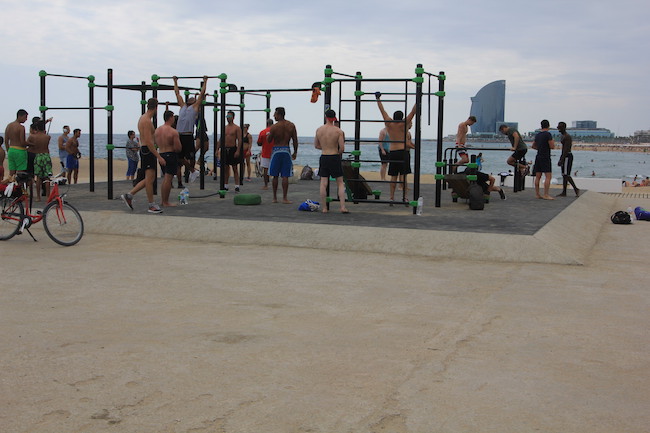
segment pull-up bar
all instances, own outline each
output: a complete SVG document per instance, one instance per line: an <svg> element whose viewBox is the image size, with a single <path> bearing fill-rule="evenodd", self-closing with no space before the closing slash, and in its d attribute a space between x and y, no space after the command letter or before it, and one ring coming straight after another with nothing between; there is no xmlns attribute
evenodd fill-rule
<svg viewBox="0 0 650 433"><path fill-rule="evenodd" d="M222 74L214 76L176 76L177 79L197 79L210 78L227 79L227 75L223 72ZM161 79L172 79L175 77L173 76L159 76L155 74L154 73L151 77L152 81L157 81Z"/></svg>
<svg viewBox="0 0 650 433"><path fill-rule="evenodd" d="M93 75L85 76L66 75L64 74L50 74L43 70L39 71L39 76L42 77L50 76L53 77L74 78L79 79L86 79L91 82L94 82L95 78Z"/></svg>

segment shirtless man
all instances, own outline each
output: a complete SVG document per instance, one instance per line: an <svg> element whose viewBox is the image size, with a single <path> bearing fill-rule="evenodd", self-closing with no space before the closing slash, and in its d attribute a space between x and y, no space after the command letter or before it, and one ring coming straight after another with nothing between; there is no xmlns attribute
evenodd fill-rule
<svg viewBox="0 0 650 433"><path fill-rule="evenodd" d="M72 178L74 179L74 183L77 184L78 182L79 160L80 155L79 152L79 144L78 139L81 134L81 130L77 128L73 132L73 136L68 139L65 146L66 150L68 154L66 161L67 172L67 176L68 184L70 184Z"/></svg>
<svg viewBox="0 0 650 433"><path fill-rule="evenodd" d="M162 213L160 206L153 201L153 186L156 175L156 161L163 167L166 165L166 161L158 152L154 144L154 128L152 120L157 111L158 101L154 98L150 98L147 102L147 111L140 118L138 122L138 129L140 136L141 146L140 150L141 168L145 173L145 178L136 185L129 193L121 195L121 198L130 209L133 210L133 197L136 193L144 188L149 202L148 209L148 213Z"/></svg>
<svg viewBox="0 0 650 433"><path fill-rule="evenodd" d="M27 171L27 145L25 135L25 129L22 124L27 121L28 115L27 111L23 109L18 110L16 120L8 124L5 130L5 146L7 150L7 157L9 174L12 175L19 171Z"/></svg>
<svg viewBox="0 0 650 433"><path fill-rule="evenodd" d="M161 188L161 205L164 207L173 207L177 205L169 202L169 198L172 185L172 181L177 172L178 166L178 154L181 150L182 146L180 140L178 132L172 126L175 120L173 111L165 111L163 117L165 123L155 130L154 139L159 148L160 156L165 160L165 164L163 168L164 176Z"/></svg>
<svg viewBox="0 0 650 433"><path fill-rule="evenodd" d="M475 116L470 116L466 121L462 122L458 125L458 129L456 137L456 145L458 149L459 147L458 153L459 159L456 166L452 172L456 172L458 165L464 165L469 163L469 156L465 149L466 145L466 141L469 127L476 123L477 120Z"/></svg>
<svg viewBox="0 0 650 433"><path fill-rule="evenodd" d="M44 183L46 195L49 197L50 187L49 182L42 182L52 174L52 164L49 152L49 144L51 137L45 131L45 123L40 120L34 124L34 132L30 134L27 140L29 147L29 152L34 153L34 175L39 179L36 183L36 195L37 201L41 201L41 184Z"/></svg>
<svg viewBox="0 0 650 433"><path fill-rule="evenodd" d="M235 191L240 192L239 178L239 166L243 160L242 141L242 131L240 127L234 123L235 113L232 111L228 111L226 118L227 120L227 124L225 128L225 149L226 153L224 159L226 166L225 185L225 189L228 190L228 183L230 175L230 167L232 167L235 186Z"/></svg>
<svg viewBox="0 0 650 433"><path fill-rule="evenodd" d="M180 137L182 149L179 153L179 160L182 165L186 167L186 173L189 173L188 180L193 183L200 174L195 167L195 156L194 127L200 111L202 103L205 98L206 88L208 79L206 75L203 78L203 85L197 98L193 97L189 97L186 103L180 93L178 85L178 77L174 76L174 91L180 108L176 128ZM180 165L178 171L178 187L182 188L181 174Z"/></svg>
<svg viewBox="0 0 650 433"><path fill-rule="evenodd" d="M405 120L403 111L396 111L392 117L387 114L380 99L381 93L376 91L375 95L378 106L385 122L386 129L391 142L390 146L388 175L391 176L390 193L390 200L393 201L397 182L400 175L406 175L410 169L407 165L408 152L407 147L413 147L412 143L405 141L407 134L406 125L410 123L415 115L417 106L415 105ZM406 188L404 188L403 201L406 201Z"/></svg>
<svg viewBox="0 0 650 433"><path fill-rule="evenodd" d="M320 188L320 198L322 213L328 213L326 201L326 191L330 176L336 178L341 213L349 213L345 206L345 188L343 180L343 173L341 163L341 156L344 151L344 135L342 130L334 124L336 117L335 111L330 109L325 112L326 124L318 128L315 135L314 144L316 149L321 149L322 153L319 164Z"/></svg>
<svg viewBox="0 0 650 433"><path fill-rule="evenodd" d="M273 147L269 171L270 176L273 177L272 183L273 195L273 203L278 203L277 199L278 177L282 177L283 201L284 205L293 203L288 200L288 191L289 177L293 175L293 165L292 161L296 159L298 147L297 131L293 123L285 119L285 111L284 107L277 107L274 114L276 122L270 129L268 135L268 141L273 143ZM292 141L294 152L290 154L289 141Z"/></svg>
<svg viewBox="0 0 650 433"><path fill-rule="evenodd" d="M66 167L65 164L67 157L67 152L65 149L65 144L69 138L70 128L67 124L63 128L63 133L58 137L58 141L59 159L63 171Z"/></svg>

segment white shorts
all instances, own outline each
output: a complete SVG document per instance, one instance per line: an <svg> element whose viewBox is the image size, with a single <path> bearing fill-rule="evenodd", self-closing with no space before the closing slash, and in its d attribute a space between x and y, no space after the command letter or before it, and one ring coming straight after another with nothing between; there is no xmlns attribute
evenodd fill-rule
<svg viewBox="0 0 650 433"><path fill-rule="evenodd" d="M270 166L271 158L265 158L261 157L260 160L260 166L263 168L267 168L267 170Z"/></svg>

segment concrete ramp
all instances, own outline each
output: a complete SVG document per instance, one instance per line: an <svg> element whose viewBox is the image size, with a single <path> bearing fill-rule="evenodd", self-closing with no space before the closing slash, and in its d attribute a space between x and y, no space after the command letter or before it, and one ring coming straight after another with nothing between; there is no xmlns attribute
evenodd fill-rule
<svg viewBox="0 0 650 433"><path fill-rule="evenodd" d="M522 235L414 229L341 226L322 224L219 219L133 214L116 211L92 211L83 213L87 231L91 233L187 240L199 242L213 242L240 245L279 246L420 256L444 259L465 259L507 262L555 263L560 264L581 265L598 237L604 223L608 223L616 198L593 192L586 192L533 235Z"/></svg>

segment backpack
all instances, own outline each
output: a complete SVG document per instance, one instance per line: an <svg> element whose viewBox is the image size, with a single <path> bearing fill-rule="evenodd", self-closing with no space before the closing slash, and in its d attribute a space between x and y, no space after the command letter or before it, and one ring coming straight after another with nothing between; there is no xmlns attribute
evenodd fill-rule
<svg viewBox="0 0 650 433"><path fill-rule="evenodd" d="M468 188L469 201L469 205L470 209L475 210L483 210L485 205L485 201L483 189L481 186L476 183L471 183Z"/></svg>
<svg viewBox="0 0 650 433"><path fill-rule="evenodd" d="M631 224L631 218L629 214L625 211L616 211L610 218L613 224Z"/></svg>

